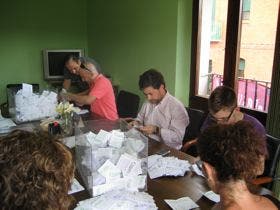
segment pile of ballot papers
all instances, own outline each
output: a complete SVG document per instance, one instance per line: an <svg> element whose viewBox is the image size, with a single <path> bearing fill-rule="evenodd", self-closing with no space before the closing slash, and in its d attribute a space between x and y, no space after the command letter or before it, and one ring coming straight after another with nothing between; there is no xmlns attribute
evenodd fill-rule
<svg viewBox="0 0 280 210"><path fill-rule="evenodd" d="M181 160L175 157L163 157L160 155L152 155L148 157L148 172L151 179L152 179L164 176L184 176L184 175L186 171L190 171L190 163L186 160Z"/></svg>
<svg viewBox="0 0 280 210"><path fill-rule="evenodd" d="M88 188L92 196L97 196L113 190L120 190L134 192L146 190L147 174L147 170L146 166L143 162L147 156L147 139L137 137L129 136L119 130L113 130L110 132L104 130L100 130L97 134L90 132L80 135L76 137L76 157L78 168L87 188Z"/></svg>
<svg viewBox="0 0 280 210"><path fill-rule="evenodd" d="M33 85L23 84L23 88L16 93L14 97L15 97L15 121L18 122L24 122L28 121L37 120L47 117L53 116L57 115L55 110L57 103L57 95L55 92L49 91L43 91L42 94L37 94L33 93L32 86Z"/></svg>
<svg viewBox="0 0 280 210"><path fill-rule="evenodd" d="M144 192L126 192L120 191L116 190L118 191L112 191L97 197L92 198L82 201L80 201L75 209L76 210L156 210L158 209L154 202L153 197L150 195Z"/></svg>

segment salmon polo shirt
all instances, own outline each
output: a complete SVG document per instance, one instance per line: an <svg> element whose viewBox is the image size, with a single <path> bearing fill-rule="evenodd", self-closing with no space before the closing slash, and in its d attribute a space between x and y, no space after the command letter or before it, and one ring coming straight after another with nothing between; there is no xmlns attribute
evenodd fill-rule
<svg viewBox="0 0 280 210"><path fill-rule="evenodd" d="M91 85L89 95L94 96L96 98L92 104L91 102L91 108L90 108L92 113L97 115L103 118L111 120L115 120L118 119L117 108L116 109L115 97L112 85L110 81L106 77L101 74L100 74L94 81Z"/></svg>

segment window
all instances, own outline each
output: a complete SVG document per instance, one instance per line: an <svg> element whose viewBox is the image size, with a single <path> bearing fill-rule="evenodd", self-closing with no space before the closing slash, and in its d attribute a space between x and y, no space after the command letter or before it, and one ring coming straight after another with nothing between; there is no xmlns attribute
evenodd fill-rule
<svg viewBox="0 0 280 210"><path fill-rule="evenodd" d="M199 49L200 53L198 62L199 68L198 94L202 96L207 96L212 89L221 84L223 75L224 57L225 39L227 11L227 0L202 0L201 3L202 13L201 18L201 23L199 24L199 28L201 31L199 45Z"/></svg>
<svg viewBox="0 0 280 210"><path fill-rule="evenodd" d="M251 0L243 0L242 11L242 20L249 20L250 16L250 12Z"/></svg>
<svg viewBox="0 0 280 210"><path fill-rule="evenodd" d="M237 74L238 78L240 77L244 77L245 63L245 59L241 58L240 58L239 62L239 66Z"/></svg>
<svg viewBox="0 0 280 210"><path fill-rule="evenodd" d="M223 84L234 88L238 93L238 100L239 106L243 107L251 113L256 111L255 117L259 113L264 116L261 112L266 113L268 109L270 90L270 85L274 55L280 51L280 48L274 53L275 43L275 37L276 33L280 33L280 28L278 20L279 0L243 0L243 6L241 4L242 0L215 0L215 4L210 0L198 0L193 2L193 30L192 53L191 76L191 82L189 106L197 109L207 110L207 102L209 94L216 86ZM221 38L219 43L211 41L207 43L207 28L212 20L221 21ZM250 18L250 22L245 24L244 19L241 15L244 11L249 12ZM207 20L204 16L208 13L205 11L215 11L215 17ZM218 20L219 14L223 13L223 18ZM265 123L266 120L260 120ZM246 84L249 89L245 88ZM206 7L207 1L209 5ZM242 93L241 90L246 92Z"/></svg>

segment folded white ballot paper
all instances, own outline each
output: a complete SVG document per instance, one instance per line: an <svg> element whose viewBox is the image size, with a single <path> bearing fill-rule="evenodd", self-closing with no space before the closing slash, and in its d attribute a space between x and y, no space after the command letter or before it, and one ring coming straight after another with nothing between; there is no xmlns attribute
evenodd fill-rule
<svg viewBox="0 0 280 210"><path fill-rule="evenodd" d="M104 130L100 130L98 134L96 136L94 140L93 144L99 147L106 147L109 140L112 134L109 132Z"/></svg>
<svg viewBox="0 0 280 210"><path fill-rule="evenodd" d="M147 193L143 192L135 192L123 191L115 190L110 192L109 192L100 196L81 201L76 205L78 206L74 209L77 210L156 210L158 209L156 205L152 196Z"/></svg>
<svg viewBox="0 0 280 210"><path fill-rule="evenodd" d="M123 154L122 154L117 164L117 166L122 172L124 177L125 176L138 176L136 175L142 174L141 162L142 161L126 153L125 153Z"/></svg>
<svg viewBox="0 0 280 210"><path fill-rule="evenodd" d="M163 176L184 176L185 172L190 170L190 165L188 161L186 160L181 160L177 158L173 157L163 157L160 155L152 155L148 157L148 172L151 179L157 178Z"/></svg>
<svg viewBox="0 0 280 210"><path fill-rule="evenodd" d="M174 210L187 210L200 207L190 198L188 197L183 197L181 198L180 198L176 200L169 199L165 199L165 202Z"/></svg>
<svg viewBox="0 0 280 210"><path fill-rule="evenodd" d="M94 145L94 141L96 136L96 134L90 131L89 132L85 134L87 141L92 145Z"/></svg>
<svg viewBox="0 0 280 210"><path fill-rule="evenodd" d="M123 132L117 130L113 130L111 133L111 135L109 141L109 146L117 148L121 148L125 138L125 136Z"/></svg>
<svg viewBox="0 0 280 210"><path fill-rule="evenodd" d="M77 192L85 190L84 189L84 187L76 180L78 179L74 179L71 185L71 189L69 190L68 194L72 194Z"/></svg>
<svg viewBox="0 0 280 210"><path fill-rule="evenodd" d="M220 195L213 192L213 191L209 191L203 194L203 195L208 198L208 199L217 203L220 202Z"/></svg>
<svg viewBox="0 0 280 210"><path fill-rule="evenodd" d="M121 176L121 170L116 166L109 160L107 160L98 170L99 173L106 178L106 182L108 178L110 180L114 179L122 177Z"/></svg>

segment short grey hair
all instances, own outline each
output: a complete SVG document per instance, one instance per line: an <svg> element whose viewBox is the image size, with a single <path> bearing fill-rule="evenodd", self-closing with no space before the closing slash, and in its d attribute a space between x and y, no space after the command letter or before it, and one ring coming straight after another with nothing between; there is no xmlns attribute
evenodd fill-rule
<svg viewBox="0 0 280 210"><path fill-rule="evenodd" d="M87 57L80 57L80 60L83 65L87 65L85 64L89 63L95 66L96 71L99 73L103 72L102 71L100 66L98 62L97 63L94 59Z"/></svg>

